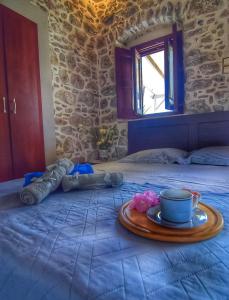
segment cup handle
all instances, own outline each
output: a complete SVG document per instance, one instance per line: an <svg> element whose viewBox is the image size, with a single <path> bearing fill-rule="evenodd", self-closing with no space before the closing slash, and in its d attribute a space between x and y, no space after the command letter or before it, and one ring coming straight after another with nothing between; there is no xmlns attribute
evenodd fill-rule
<svg viewBox="0 0 229 300"><path fill-rule="evenodd" d="M196 192L192 192L193 205L193 209L197 208L198 206L199 201L200 197L200 194Z"/></svg>
<svg viewBox="0 0 229 300"><path fill-rule="evenodd" d="M190 189L185 188L183 189L191 193L192 194L193 208L194 209L198 207L198 204L201 197L201 194L198 192L193 191Z"/></svg>

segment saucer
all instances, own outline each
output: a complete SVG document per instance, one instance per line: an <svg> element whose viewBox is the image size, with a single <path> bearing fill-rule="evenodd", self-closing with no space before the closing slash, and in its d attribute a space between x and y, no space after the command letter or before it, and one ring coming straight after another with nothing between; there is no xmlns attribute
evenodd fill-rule
<svg viewBox="0 0 229 300"><path fill-rule="evenodd" d="M162 219L161 214L160 205L158 205L153 207L152 207L149 209L148 210L146 214L147 214L148 219L159 225L166 227L178 229L188 229L197 227L204 224L208 221L208 217L205 211L202 210L198 208L195 209L194 214L190 222L180 223L170 222L166 220Z"/></svg>

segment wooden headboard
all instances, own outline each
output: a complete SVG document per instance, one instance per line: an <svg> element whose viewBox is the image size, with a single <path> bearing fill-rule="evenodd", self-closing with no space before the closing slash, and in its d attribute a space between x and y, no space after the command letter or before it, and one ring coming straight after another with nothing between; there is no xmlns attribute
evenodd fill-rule
<svg viewBox="0 0 229 300"><path fill-rule="evenodd" d="M229 145L229 111L225 112L218 112L202 114L188 115L180 115L161 117L150 119L145 119L130 121L128 123L128 153L130 154L141 150L153 148L173 147L190 151L196 149L203 147L219 145Z"/></svg>

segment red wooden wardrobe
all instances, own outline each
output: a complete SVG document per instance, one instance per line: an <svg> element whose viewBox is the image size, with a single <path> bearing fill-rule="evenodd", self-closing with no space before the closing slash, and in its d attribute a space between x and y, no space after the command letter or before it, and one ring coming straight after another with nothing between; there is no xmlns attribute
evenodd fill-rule
<svg viewBox="0 0 229 300"><path fill-rule="evenodd" d="M27 172L43 170L45 166L43 132L40 84L39 63L37 25L31 21L0 4L0 181L3 181L21 177Z"/></svg>

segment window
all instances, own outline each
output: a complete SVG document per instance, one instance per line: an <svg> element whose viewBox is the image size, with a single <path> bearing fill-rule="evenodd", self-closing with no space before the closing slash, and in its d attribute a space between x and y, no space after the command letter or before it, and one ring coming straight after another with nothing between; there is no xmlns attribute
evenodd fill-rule
<svg viewBox="0 0 229 300"><path fill-rule="evenodd" d="M116 78L117 96L118 118L136 118L140 116L144 116L156 114L166 114L183 113L184 99L183 53L182 38L182 33L176 30L176 25L173 26L173 33L158 39L141 44L130 49L116 48Z"/></svg>
<svg viewBox="0 0 229 300"><path fill-rule="evenodd" d="M155 52L142 57L142 110L141 114L145 115L157 113L162 113L170 110L166 109L165 102L165 80L164 65L165 61L164 57L165 53L164 49Z"/></svg>

